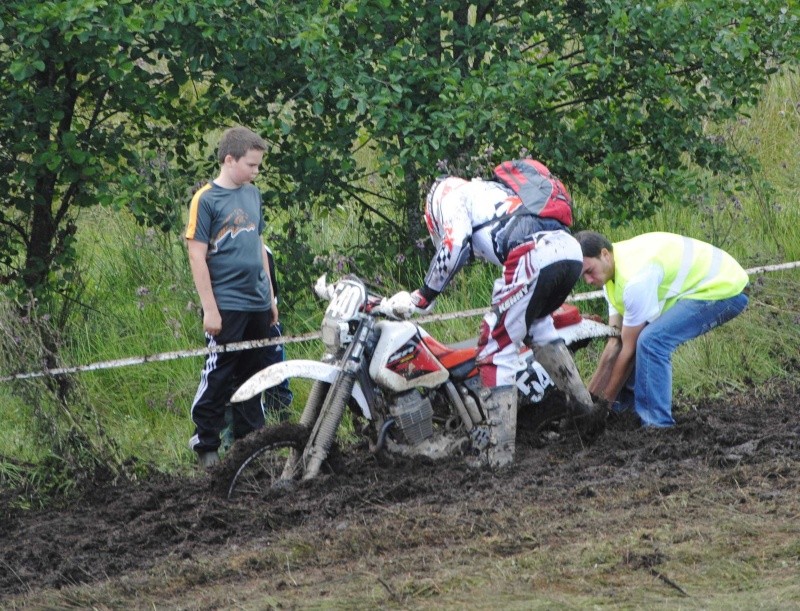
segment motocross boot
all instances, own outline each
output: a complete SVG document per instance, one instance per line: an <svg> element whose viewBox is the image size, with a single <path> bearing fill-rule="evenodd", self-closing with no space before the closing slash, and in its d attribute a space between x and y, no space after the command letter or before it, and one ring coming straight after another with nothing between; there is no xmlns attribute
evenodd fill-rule
<svg viewBox="0 0 800 611"><path fill-rule="evenodd" d="M558 389L566 395L568 403L575 416L586 416L594 412L594 403L590 394L583 382L570 353L563 340L557 340L549 344L532 346L536 360L545 368Z"/></svg>
<svg viewBox="0 0 800 611"><path fill-rule="evenodd" d="M483 422L476 426L471 433L473 437L473 447L478 451L478 455L467 463L471 466L478 467L486 466L497 468L510 464L514 460L517 416L517 388L512 385L497 387L486 387L478 382L474 389L478 395L481 409L485 417Z"/></svg>

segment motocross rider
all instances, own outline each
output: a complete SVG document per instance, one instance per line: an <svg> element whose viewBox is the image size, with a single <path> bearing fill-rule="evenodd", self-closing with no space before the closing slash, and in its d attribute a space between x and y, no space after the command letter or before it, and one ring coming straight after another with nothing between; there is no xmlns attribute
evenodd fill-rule
<svg viewBox="0 0 800 611"><path fill-rule="evenodd" d="M568 349L557 333L550 315L562 304L580 277L583 263L581 248L564 224L555 219L529 214L510 215L510 211L519 204L519 198L509 189L499 182L445 176L435 180L426 197L425 220L436 250L421 287L413 292L401 291L390 298L388 304L398 316L408 317L415 313L428 313L437 297L461 268L474 257L502 267L502 273L494 283L490 309L481 323L477 360L482 388L479 394L485 411L512 409L513 418L501 418L507 431L493 431L495 439L511 439L511 447L489 449L488 463L498 467L513 460L513 440L515 436L517 391L515 385L519 359L519 346L523 342L533 349L535 357L546 370L558 388L565 393L576 415L590 414L593 407L592 398L583 383Z"/></svg>

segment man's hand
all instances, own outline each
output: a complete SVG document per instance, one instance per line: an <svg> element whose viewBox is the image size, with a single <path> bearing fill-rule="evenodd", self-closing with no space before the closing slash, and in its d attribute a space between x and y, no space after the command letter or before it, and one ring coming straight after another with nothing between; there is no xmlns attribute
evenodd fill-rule
<svg viewBox="0 0 800 611"><path fill-rule="evenodd" d="M593 402L595 407L599 409L601 408L608 412L612 411L611 402L604 398L594 394L595 393L590 393Z"/></svg>
<svg viewBox="0 0 800 611"><path fill-rule="evenodd" d="M412 314L423 314L429 312L433 306L433 302L428 302L418 290L411 293L404 291L400 291L387 300L385 307L393 313L397 317L406 319L411 317Z"/></svg>
<svg viewBox="0 0 800 611"><path fill-rule="evenodd" d="M605 431L607 422L610 412L608 402L603 399L596 399L593 395L594 405L589 413L575 417L575 423L579 433L583 440L588 443L592 443Z"/></svg>

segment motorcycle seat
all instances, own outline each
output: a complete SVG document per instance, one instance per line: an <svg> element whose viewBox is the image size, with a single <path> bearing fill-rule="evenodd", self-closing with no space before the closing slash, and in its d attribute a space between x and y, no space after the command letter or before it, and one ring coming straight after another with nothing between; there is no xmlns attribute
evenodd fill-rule
<svg viewBox="0 0 800 611"><path fill-rule="evenodd" d="M449 371L452 376L457 379L462 379L469 376L475 367L475 360L478 351L476 337L450 346L444 344L429 336L422 339L431 352Z"/></svg>
<svg viewBox="0 0 800 611"><path fill-rule="evenodd" d="M477 341L475 337L450 345L445 345L428 335L422 339L431 352L448 370L453 378L460 380L476 374L475 362L478 351ZM551 314L556 329L561 329L573 325L581 323L583 318L577 306L565 303Z"/></svg>

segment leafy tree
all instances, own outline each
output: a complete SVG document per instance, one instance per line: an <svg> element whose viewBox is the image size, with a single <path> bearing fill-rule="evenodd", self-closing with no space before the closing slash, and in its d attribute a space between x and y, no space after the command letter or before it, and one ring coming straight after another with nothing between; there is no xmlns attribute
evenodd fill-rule
<svg viewBox="0 0 800 611"><path fill-rule="evenodd" d="M618 0L553 2L488 1L469 4L445 0L431 3L356 0L323 5L314 19L321 26L306 30L301 43L305 56L316 59L306 67L311 81L330 102L317 108L338 122L357 120L382 154L381 173L405 181L400 204L409 211L418 209L418 187L437 172L437 160L464 168L464 160L482 162L465 169L485 172L488 165L525 150L546 162L575 188L587 194L604 193L602 214L618 221L651 213L666 197L680 197L695 188L688 171L694 166L724 173L737 170L740 162L705 128L711 122L721 122L737 116L754 103L764 82L782 63L797 57L797 8L781 2L702 1L629 4Z"/></svg>
<svg viewBox="0 0 800 611"><path fill-rule="evenodd" d="M492 164L526 150L549 165L577 192L602 196L599 213L618 222L650 213L667 199L685 198L700 188L692 171L736 172L743 164L706 126L738 116L754 103L767 76L798 55L798 14L795 2L724 0L671 1L633 4L616 0L548 2L489 1L343 0L287 4L278 0L152 0L145 2L94 0L8 0L0 6L0 67L7 77L0 84L0 189L7 204L0 209L0 274L3 283L43 296L73 287L74 236L79 209L95 205L128 206L142 221L174 230L190 184L214 172L213 159L198 159L207 152L206 133L238 122L256 127L276 145L268 154L264 191L268 202L295 212L275 233L276 251L288 278L286 296L291 302L293 285L306 285L312 255L302 245L312 215L345 204L362 206L367 236L389 227L388 246L376 257L369 243L355 261L365 269L407 249L420 237L419 199L430 178L444 169L484 174ZM364 148L375 154L374 167L356 164L353 151Z"/></svg>
<svg viewBox="0 0 800 611"><path fill-rule="evenodd" d="M145 9L132 2L111 3L94 0L33 2L7 1L0 9L0 66L4 75L0 116L0 188L7 203L0 212L1 267L4 281L42 297L52 290L64 289L73 279L68 270L74 259L74 238L79 209L90 206L131 204L138 211L143 196L150 195L148 181L159 163L167 164L173 154L172 147L158 147L159 137L171 128L170 121L179 121L179 89L187 76L175 66L183 63L181 53L172 49L169 41L178 24L169 22L167 9L154 3ZM166 202L155 200L153 206L164 206Z"/></svg>
<svg viewBox="0 0 800 611"><path fill-rule="evenodd" d="M271 195L274 201L314 202L323 208L358 202L365 212L369 236L382 231L386 244L377 258L371 242L354 258L363 271L387 264L387 254L411 254L424 232L420 220L421 193L441 170L487 176L495 163L525 152L543 160L576 191L600 203L596 210L578 210L583 223L602 216L618 223L650 214L667 200L691 202L702 191L702 174L731 175L746 169L747 163L709 128L752 109L768 76L788 62L796 62L798 47L798 13L796 5L773 0L759 3L725 0L633 4L617 0L552 2L497 0L467 4L453 0L430 2L375 0L344 0L309 6L283 29L281 54L296 53L290 88L271 80L283 103L280 112L265 117L264 127L278 145L269 162L285 180ZM374 151L375 165L366 169L353 164L352 148ZM251 76L267 83L271 66Z"/></svg>

